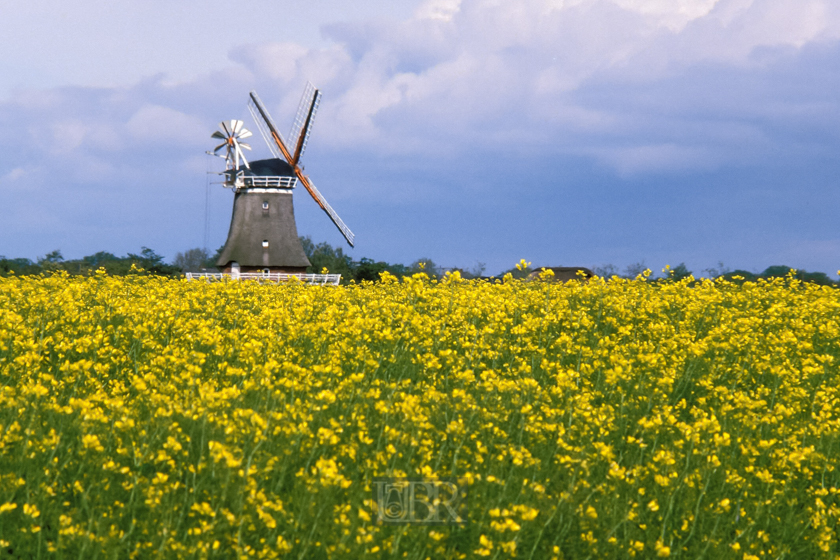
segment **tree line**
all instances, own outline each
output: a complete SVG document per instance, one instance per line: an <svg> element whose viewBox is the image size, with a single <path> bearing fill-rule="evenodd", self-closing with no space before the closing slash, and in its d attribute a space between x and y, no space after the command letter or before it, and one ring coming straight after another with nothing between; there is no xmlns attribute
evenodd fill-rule
<svg viewBox="0 0 840 560"><path fill-rule="evenodd" d="M217 272L216 262L223 248L219 248L212 256L204 248L194 248L177 254L171 263L165 262L165 258L148 247L142 247L138 254L130 253L125 256L119 256L103 251L78 259L65 260L58 249L33 261L26 258L6 258L0 254L0 276L17 275L33 275L63 271L75 275L89 275L101 268L111 275L124 275L141 271L146 274L176 277L188 272ZM308 236L300 238L304 251L311 263L307 273L319 273L325 270L342 275L342 283L380 280L380 273L387 272L399 278L421 272L433 277L440 277L447 272L458 271L464 279L482 278L489 279L503 278L507 273L516 278L526 278L535 270L530 265L511 268L496 276L484 276L485 266L482 262L470 268L443 268L428 258L420 258L408 265L391 263L365 258L355 261L340 248L325 242L316 243ZM751 281L788 276L795 269L782 265L771 266L759 273L739 269L731 270L720 263L716 267L703 270L706 276L734 281ZM610 263L592 268L595 274L605 278L613 277L634 278L647 270L643 260L620 270ZM840 285L824 273L795 270L794 277L800 280L821 285ZM656 281L677 281L693 275L683 262L661 275L652 275Z"/></svg>
<svg viewBox="0 0 840 560"><path fill-rule="evenodd" d="M149 274L168 276L177 276L181 274L181 270L177 265L164 263L164 257L149 248L143 246L139 254L130 253L125 256L119 257L111 253L103 251L78 259L64 260L60 250L55 250L34 261L27 258L7 258L0 255L0 276L17 275L34 275L62 271L75 275L90 275L101 267L110 275L124 275L140 270Z"/></svg>
<svg viewBox="0 0 840 560"><path fill-rule="evenodd" d="M176 277L188 272L217 272L216 262L222 251L222 246L212 256L204 248L194 248L177 254L170 264L166 262L164 257L148 247L142 247L138 254L130 253L124 256L118 256L112 253L103 251L77 259L65 259L59 249L37 259L0 257L0 276L17 275L33 275L63 271L73 275L89 275L101 268L111 275L123 275L141 272L147 274ZM386 271L399 277L423 271L433 276L441 276L444 271L430 259L421 258L408 265L389 263L366 258L355 261L339 247L335 248L326 242L314 243L309 236L301 238L302 246L312 265L306 271L310 273L319 273L326 269L331 273L342 274L342 283L379 280L380 274ZM476 277L467 272L466 277Z"/></svg>
<svg viewBox="0 0 840 560"><path fill-rule="evenodd" d="M822 285L840 285L840 283L833 280L826 274L822 272L812 272L783 265L776 265L768 267L761 272L756 273L740 269L732 270L719 262L716 267L708 268L702 271L707 277L715 279L720 278L735 282L754 281L761 279L768 279L780 277L786 277L792 273L795 278L802 281ZM616 267L609 264L594 268L593 272L597 275L607 278L614 276L626 278L634 278L643 273L646 267L643 260L628 266L620 273ZM678 281L695 275L684 263L680 264L666 271L657 279Z"/></svg>

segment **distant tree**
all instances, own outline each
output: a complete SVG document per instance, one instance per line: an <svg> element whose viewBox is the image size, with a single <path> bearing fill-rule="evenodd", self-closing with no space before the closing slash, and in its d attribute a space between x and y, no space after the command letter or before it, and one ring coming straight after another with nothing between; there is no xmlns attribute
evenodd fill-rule
<svg viewBox="0 0 840 560"><path fill-rule="evenodd" d="M783 277L787 276L793 269L789 267L782 265L775 265L769 267L759 274L759 276L764 278Z"/></svg>
<svg viewBox="0 0 840 560"><path fill-rule="evenodd" d="M462 275L466 278L480 278L484 276L486 269L486 264L477 260L476 262L477 263Z"/></svg>
<svg viewBox="0 0 840 560"><path fill-rule="evenodd" d="M164 263L164 257L158 254L153 250L147 247L142 246L140 255L129 253L126 260L150 273L160 275L175 275L180 272L178 268Z"/></svg>
<svg viewBox="0 0 840 560"><path fill-rule="evenodd" d="M342 282L347 282L354 277L354 269L351 257L345 254L341 247L336 248L332 247L329 243L323 242L315 244L309 236L300 238L305 253L311 264L306 271L310 273L319 273L326 268L330 273L342 275Z"/></svg>
<svg viewBox="0 0 840 560"><path fill-rule="evenodd" d="M433 276L437 277L442 275L441 269L432 259L426 258L420 258L415 261L408 267L408 271L410 274L425 273L431 277Z"/></svg>
<svg viewBox="0 0 840 560"><path fill-rule="evenodd" d="M692 275L692 272L688 270L684 263L681 263L675 267L670 269L669 275L666 280L679 281Z"/></svg>
<svg viewBox="0 0 840 560"><path fill-rule="evenodd" d="M798 271L796 277L805 282L808 282L820 285L833 285L837 284L826 274L821 272L814 272Z"/></svg>
<svg viewBox="0 0 840 560"><path fill-rule="evenodd" d="M25 258L20 258L8 259L4 257L0 257L0 275L7 276L12 273L16 275L28 275L40 273L42 270L40 266L29 259Z"/></svg>
<svg viewBox="0 0 840 560"><path fill-rule="evenodd" d="M101 251L92 255L83 257L82 262L87 268L95 269L107 262L119 261L120 258L109 252Z"/></svg>
<svg viewBox="0 0 840 560"><path fill-rule="evenodd" d="M751 282L757 280L758 276L754 273L744 270L739 269L723 274L723 278L729 281L738 282L750 281Z"/></svg>
<svg viewBox="0 0 840 560"><path fill-rule="evenodd" d="M703 270L708 274L710 278L717 278L725 275L729 273L730 269L724 265L723 261L719 261L716 267L711 267Z"/></svg>
<svg viewBox="0 0 840 560"><path fill-rule="evenodd" d="M795 270L794 277L802 281L822 285L835 285L836 283L824 273L820 272L808 272L804 270L796 270L783 265L770 266L762 272L759 276L765 278L770 278L785 277Z"/></svg>
<svg viewBox="0 0 840 560"><path fill-rule="evenodd" d="M310 236L300 236L299 239L303 248L305 254L309 257L313 253L315 248L315 244L312 240Z"/></svg>
<svg viewBox="0 0 840 560"><path fill-rule="evenodd" d="M614 276L619 276L619 270L615 265L611 264L605 264L603 265L594 267L593 271L595 275L607 279L611 278Z"/></svg>
<svg viewBox="0 0 840 560"><path fill-rule="evenodd" d="M46 263L56 264L65 261L60 250L55 250L36 260L39 264Z"/></svg>
<svg viewBox="0 0 840 560"><path fill-rule="evenodd" d="M642 274L647 268L645 264L644 260L643 260L636 263L632 263L625 268L623 275L626 278L633 279Z"/></svg>
<svg viewBox="0 0 840 560"><path fill-rule="evenodd" d="M53 270L57 270L61 268L61 264L64 260L60 250L55 250L37 259L37 263L44 271Z"/></svg>
<svg viewBox="0 0 840 560"><path fill-rule="evenodd" d="M207 268L206 264L210 257L206 249L202 248L194 248L188 250L183 253L178 252L172 264L182 272L200 272L202 269Z"/></svg>
<svg viewBox="0 0 840 560"><path fill-rule="evenodd" d="M484 274L486 269L486 264L482 262L477 261L475 265L469 269L465 269L458 267L449 270L449 272L458 272L462 278L466 279L470 279L485 278Z"/></svg>
<svg viewBox="0 0 840 560"><path fill-rule="evenodd" d="M352 275L357 282L368 281L379 281L381 273L387 271L389 266L388 263L374 261L371 259L363 258L355 264L355 269Z"/></svg>
<svg viewBox="0 0 840 560"><path fill-rule="evenodd" d="M402 264L396 263L398 264L388 264L386 270L391 274L399 278L410 274L409 268Z"/></svg>
<svg viewBox="0 0 840 560"><path fill-rule="evenodd" d="M205 264L205 268L212 268L217 266L217 263L224 249L225 245L221 245L216 251L213 255L209 257Z"/></svg>

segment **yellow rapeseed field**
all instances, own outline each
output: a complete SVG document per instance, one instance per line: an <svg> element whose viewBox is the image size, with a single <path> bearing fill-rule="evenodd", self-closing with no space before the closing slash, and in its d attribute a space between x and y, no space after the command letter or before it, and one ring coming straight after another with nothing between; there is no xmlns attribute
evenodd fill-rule
<svg viewBox="0 0 840 560"><path fill-rule="evenodd" d="M645 279L578 282L465 281L453 274L438 282L422 276L342 287L172 280L139 275L117 278L100 273L88 278L57 276L0 279L0 553L16 558L406 558L410 559L697 558L767 559L840 558L840 373L840 290L783 279L737 284L720 281L654 283ZM457 477L468 489L468 523L458 525L377 524L372 479L384 477Z"/></svg>

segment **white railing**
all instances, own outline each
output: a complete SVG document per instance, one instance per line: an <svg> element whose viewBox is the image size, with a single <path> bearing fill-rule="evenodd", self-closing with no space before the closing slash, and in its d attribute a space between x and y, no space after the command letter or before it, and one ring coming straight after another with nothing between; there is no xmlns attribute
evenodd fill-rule
<svg viewBox="0 0 840 560"><path fill-rule="evenodd" d="M265 187L288 188L294 188L298 178L291 176L246 176L242 178L241 186L237 181L237 187Z"/></svg>
<svg viewBox="0 0 840 560"><path fill-rule="evenodd" d="M311 274L289 273L265 273L261 272L247 273L195 273L187 272L186 275L187 280L194 280L205 279L209 281L240 280L252 280L273 282L276 283L289 281L294 279L307 284L332 285L339 285L341 274Z"/></svg>
<svg viewBox="0 0 840 560"><path fill-rule="evenodd" d="M291 176L246 176L242 170L235 174L225 172L226 178L223 184L226 188L232 188L238 190L244 188L279 188L290 189L294 188L297 182L297 177Z"/></svg>

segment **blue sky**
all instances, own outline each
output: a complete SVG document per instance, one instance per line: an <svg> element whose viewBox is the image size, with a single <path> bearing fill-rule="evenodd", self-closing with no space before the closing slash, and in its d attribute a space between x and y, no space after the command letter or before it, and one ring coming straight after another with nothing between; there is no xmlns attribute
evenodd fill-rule
<svg viewBox="0 0 840 560"><path fill-rule="evenodd" d="M323 99L304 161L307 172L357 237L353 257L408 263L425 256L444 266L472 267L481 262L494 274L525 258L536 265L624 266L641 261L654 270L683 262L697 274L721 261L729 267L758 271L776 263L834 274L840 267L840 189L840 4L832 0L536 0L294 1L194 2L70 0L60 3L4 3L4 48L0 52L0 196L0 256L34 258L58 248L69 259L103 250L125 255L147 245L166 257L205 243L205 203L209 189L208 247L212 252L225 241L233 194L207 179L222 163L203 154L215 145L210 136L222 119L241 118L253 129L246 106L248 91L256 89L282 128L287 129L307 79L323 90ZM302 189L295 197L299 233L340 246L344 239ZM269 156L257 138L253 157Z"/></svg>

